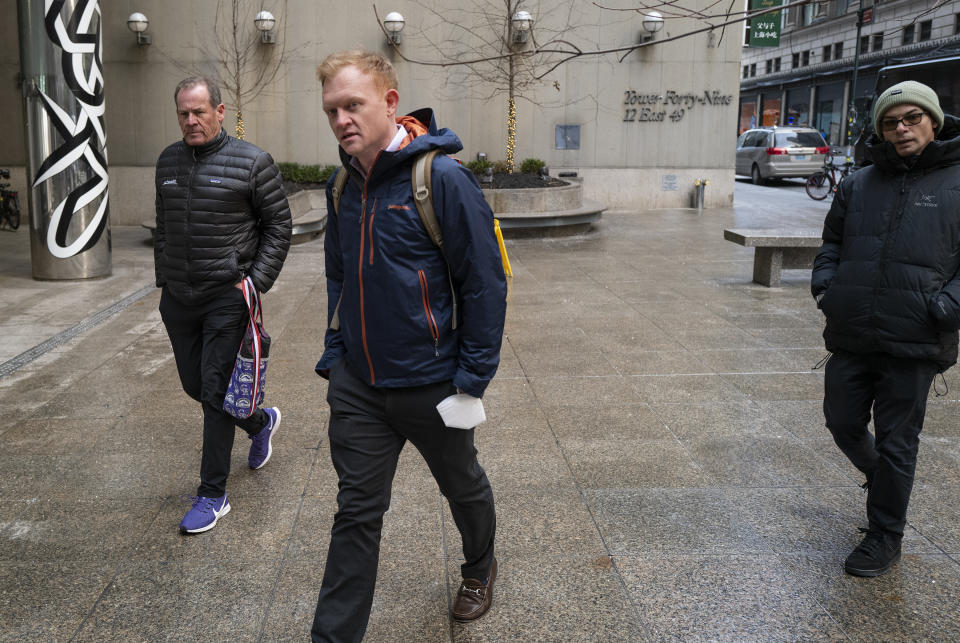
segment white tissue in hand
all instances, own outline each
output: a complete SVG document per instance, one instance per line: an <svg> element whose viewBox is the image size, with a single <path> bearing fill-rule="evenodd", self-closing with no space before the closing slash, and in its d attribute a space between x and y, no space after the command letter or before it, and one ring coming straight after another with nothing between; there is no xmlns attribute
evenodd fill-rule
<svg viewBox="0 0 960 643"><path fill-rule="evenodd" d="M481 399L465 394L455 394L444 399L436 407L446 426L451 428L470 429L485 421L486 417Z"/></svg>

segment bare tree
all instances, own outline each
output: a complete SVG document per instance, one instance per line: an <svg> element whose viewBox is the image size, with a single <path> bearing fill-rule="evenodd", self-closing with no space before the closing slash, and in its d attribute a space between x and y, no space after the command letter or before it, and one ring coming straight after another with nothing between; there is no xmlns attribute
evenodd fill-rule
<svg viewBox="0 0 960 643"><path fill-rule="evenodd" d="M264 3L257 0L218 0L214 24L216 49L204 52L216 63L217 80L236 108L236 135L240 140L245 138L243 111L245 105L259 96L277 77L286 59L286 49L285 26L288 13L286 0L282 0L274 15L280 14L277 27L281 33L277 43L266 46L262 45L259 30L251 29L257 12L264 8Z"/></svg>
<svg viewBox="0 0 960 643"><path fill-rule="evenodd" d="M548 12L541 9L540 0L478 0L455 7L445 6L440 9L422 0L419 4L429 16L415 33L406 37L421 38L440 59L463 67L463 73L446 80L455 81L458 92L465 89L476 98L488 99L504 94L507 99L507 126L506 159L512 172L516 142L516 100L522 98L539 105L532 97L532 90L542 85L548 68L555 67L560 55L552 46L577 47L572 41L578 31L590 28L575 0L547 0ZM512 19L523 11L528 12L536 27L523 30L512 28Z"/></svg>
<svg viewBox="0 0 960 643"><path fill-rule="evenodd" d="M214 22L214 36L212 45L203 45L191 48L200 52L202 71L218 84L226 95L226 103L236 109L235 135L242 140L245 136L243 113L244 107L261 95L280 77L291 54L286 45L287 0L274 0L269 3L259 0L217 0ZM279 32L275 44L262 44L260 33L254 26L254 20L258 12L266 8L278 17L273 31ZM156 51L186 74L195 74L199 71L195 66L157 47Z"/></svg>

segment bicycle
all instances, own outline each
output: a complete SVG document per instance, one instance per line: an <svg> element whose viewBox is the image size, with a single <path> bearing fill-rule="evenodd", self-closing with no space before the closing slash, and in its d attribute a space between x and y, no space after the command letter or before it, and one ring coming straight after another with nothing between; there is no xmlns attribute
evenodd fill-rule
<svg viewBox="0 0 960 643"><path fill-rule="evenodd" d="M832 157L828 156L823 169L807 177L805 188L809 197L815 200L823 200L829 195L835 193L841 181L855 170L853 161L847 161L838 166L833 162Z"/></svg>
<svg viewBox="0 0 960 643"><path fill-rule="evenodd" d="M0 228L8 228L11 230L17 230L20 224L20 208L18 192L9 190L11 183L0 183ZM10 179L10 171L5 169L0 169L0 179Z"/></svg>

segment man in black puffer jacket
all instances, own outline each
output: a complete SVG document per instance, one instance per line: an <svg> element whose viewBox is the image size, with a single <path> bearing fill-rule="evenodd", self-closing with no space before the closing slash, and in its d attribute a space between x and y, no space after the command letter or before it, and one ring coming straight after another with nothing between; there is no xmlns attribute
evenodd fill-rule
<svg viewBox="0 0 960 643"><path fill-rule="evenodd" d="M933 89L911 80L889 88L875 101L873 119L877 133L868 143L867 155L873 164L842 181L824 224L823 245L815 260L811 290L826 318L825 343L832 356L826 366L824 409L826 424L840 449L866 477L868 528L862 542L845 561L846 572L857 576L878 576L899 560L926 401L933 378L957 362L960 315L960 120L943 113ZM872 407L875 435L867 430Z"/></svg>
<svg viewBox="0 0 960 643"><path fill-rule="evenodd" d="M210 529L231 509L225 492L236 423L247 432L252 441L247 463L256 470L265 465L272 452L272 439L280 425L280 410L257 408L250 417L239 421L224 411L222 405L238 350L250 316L240 287L243 279L249 276L259 293L269 290L280 272L289 247L292 224L278 169L269 154L249 143L229 137L221 127L225 109L217 86L206 78L191 77L178 84L175 93L178 118L184 138L163 150L156 167L156 214L155 257L156 285L162 288L160 311L171 342L181 382L186 393L202 404L204 420L201 479L196 499L180 524L182 533L199 533Z"/></svg>

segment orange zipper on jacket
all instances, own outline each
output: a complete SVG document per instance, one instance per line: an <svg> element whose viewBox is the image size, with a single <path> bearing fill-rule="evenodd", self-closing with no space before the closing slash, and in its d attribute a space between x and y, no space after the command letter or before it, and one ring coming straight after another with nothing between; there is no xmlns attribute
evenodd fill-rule
<svg viewBox="0 0 960 643"><path fill-rule="evenodd" d="M435 352L435 356L439 358L438 342L439 344L439 331L432 312L429 299L428 286L424 271L420 268L418 275L420 284L422 301L424 308L428 325L429 331L434 341Z"/></svg>
<svg viewBox="0 0 960 643"><path fill-rule="evenodd" d="M373 265L374 261L373 225L377 204L377 199L375 199L370 215L368 226L369 248L369 265Z"/></svg>
<svg viewBox="0 0 960 643"><path fill-rule="evenodd" d="M367 189L370 175L382 151L380 151L374 160L365 178L361 201L361 210L360 227L361 235L358 261L359 265L358 273L360 308L361 332L362 343L370 374L370 384L375 386L375 373L368 345L365 321L365 313L363 279L364 250L365 240L365 231L364 227L366 211ZM372 226L373 212L371 212L370 228L372 237ZM372 238L370 252L372 265ZM374 211L376 206L376 199L374 205Z"/></svg>

